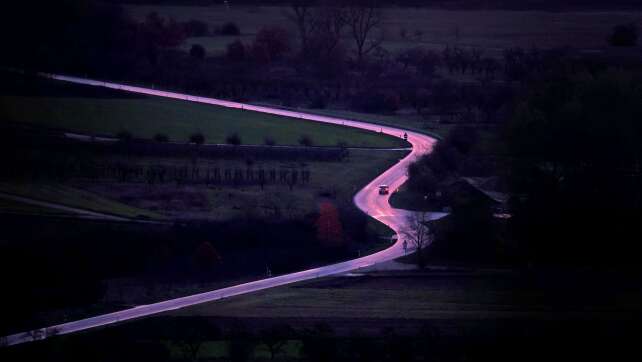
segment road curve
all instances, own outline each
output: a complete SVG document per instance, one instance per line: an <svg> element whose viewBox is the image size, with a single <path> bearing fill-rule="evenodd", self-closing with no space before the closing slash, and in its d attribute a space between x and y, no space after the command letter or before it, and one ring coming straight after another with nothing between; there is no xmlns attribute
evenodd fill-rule
<svg viewBox="0 0 642 362"><path fill-rule="evenodd" d="M79 84L111 88L129 92L176 99L296 118L308 121L328 123L363 129L399 137L406 133L413 150L397 163L369 183L354 196L354 201L359 209L388 226L398 234L403 230L406 222L407 211L393 208L389 205L389 195L378 195L378 184L388 184L391 190L395 190L407 180L406 170L408 165L419 156L430 152L436 140L424 134L389 126L373 124L365 122L318 115L203 97L87 79L44 73L39 73L43 77ZM343 273L400 257L405 254L399 237L397 242L386 249L373 254L344 262L265 279L151 304L48 327L3 337L5 345L13 345L46 338L58 334L66 334L125 321L208 302L296 282ZM445 215L440 213L433 213L430 218L436 219Z"/></svg>

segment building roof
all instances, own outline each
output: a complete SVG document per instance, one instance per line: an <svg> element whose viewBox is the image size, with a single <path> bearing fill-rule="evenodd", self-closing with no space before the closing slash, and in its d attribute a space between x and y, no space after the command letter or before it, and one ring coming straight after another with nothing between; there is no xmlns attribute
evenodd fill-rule
<svg viewBox="0 0 642 362"><path fill-rule="evenodd" d="M488 197L496 202L501 203L505 203L509 200L509 195L505 193L499 192L494 190L497 186L499 182L499 178L495 177L461 177L461 179Z"/></svg>

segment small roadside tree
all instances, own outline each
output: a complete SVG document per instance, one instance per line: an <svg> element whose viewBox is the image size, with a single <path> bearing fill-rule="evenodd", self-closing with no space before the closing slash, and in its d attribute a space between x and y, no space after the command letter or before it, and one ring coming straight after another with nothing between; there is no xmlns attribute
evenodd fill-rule
<svg viewBox="0 0 642 362"><path fill-rule="evenodd" d="M276 142L274 138L268 136L264 138L264 144L268 146L272 146L276 145Z"/></svg>
<svg viewBox="0 0 642 362"><path fill-rule="evenodd" d="M241 138L238 133L235 132L230 135L229 134L226 138L226 143L232 145L237 146L241 144L242 142Z"/></svg>
<svg viewBox="0 0 642 362"><path fill-rule="evenodd" d="M433 238L434 234L429 225L429 213L421 211L423 212L414 212L407 216L406 228L402 232L402 236L414 246L416 250L417 260L417 265L421 268L425 267L425 263L423 250L429 245Z"/></svg>
<svg viewBox="0 0 642 362"><path fill-rule="evenodd" d="M180 331L177 335L179 337L177 341L186 359L194 361L198 360L203 345L206 341L219 339L221 335L220 329L215 325L209 323L205 318L201 317L187 320L183 323L179 323L173 327L179 327Z"/></svg>
<svg viewBox="0 0 642 362"><path fill-rule="evenodd" d="M197 132L191 135L190 134L189 140L192 144L193 143L197 145L201 145L204 144L205 140L205 136L200 132Z"/></svg>

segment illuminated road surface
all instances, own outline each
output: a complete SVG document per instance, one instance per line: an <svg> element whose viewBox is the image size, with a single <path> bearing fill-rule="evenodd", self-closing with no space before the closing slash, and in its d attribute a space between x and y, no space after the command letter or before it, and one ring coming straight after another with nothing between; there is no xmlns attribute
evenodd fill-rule
<svg viewBox="0 0 642 362"><path fill-rule="evenodd" d="M240 109L297 118L302 120L336 124L384 133L401 138L405 131L413 148L409 154L366 186L355 195L354 202L364 212L385 224L399 234L404 228L408 211L392 208L388 203L389 195L378 195L378 185L384 184L389 185L390 190L395 190L407 180L406 170L408 165L417 157L431 151L436 139L423 134L388 126L384 126L365 122L303 113L299 112L196 96L86 79L41 73L40 76L74 83L104 87L137 93ZM399 237L397 242L385 250L360 258L331 265L265 279L216 290L147 305L143 305L125 310L12 335L5 337L5 344L12 345L45 338L55 334L65 334L143 317L181 308L305 280L343 273L394 259L404 255L402 241ZM431 218L436 219L446 214L434 213Z"/></svg>

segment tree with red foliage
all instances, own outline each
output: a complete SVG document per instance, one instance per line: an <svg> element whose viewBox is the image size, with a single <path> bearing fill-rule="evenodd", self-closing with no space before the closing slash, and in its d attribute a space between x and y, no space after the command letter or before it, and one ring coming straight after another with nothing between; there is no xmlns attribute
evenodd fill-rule
<svg viewBox="0 0 642 362"><path fill-rule="evenodd" d="M325 201L320 204L319 211L319 217L316 222L317 234L317 238L324 246L335 247L340 246L343 242L344 238L343 237L342 227L338 210L335 205L327 201Z"/></svg>

